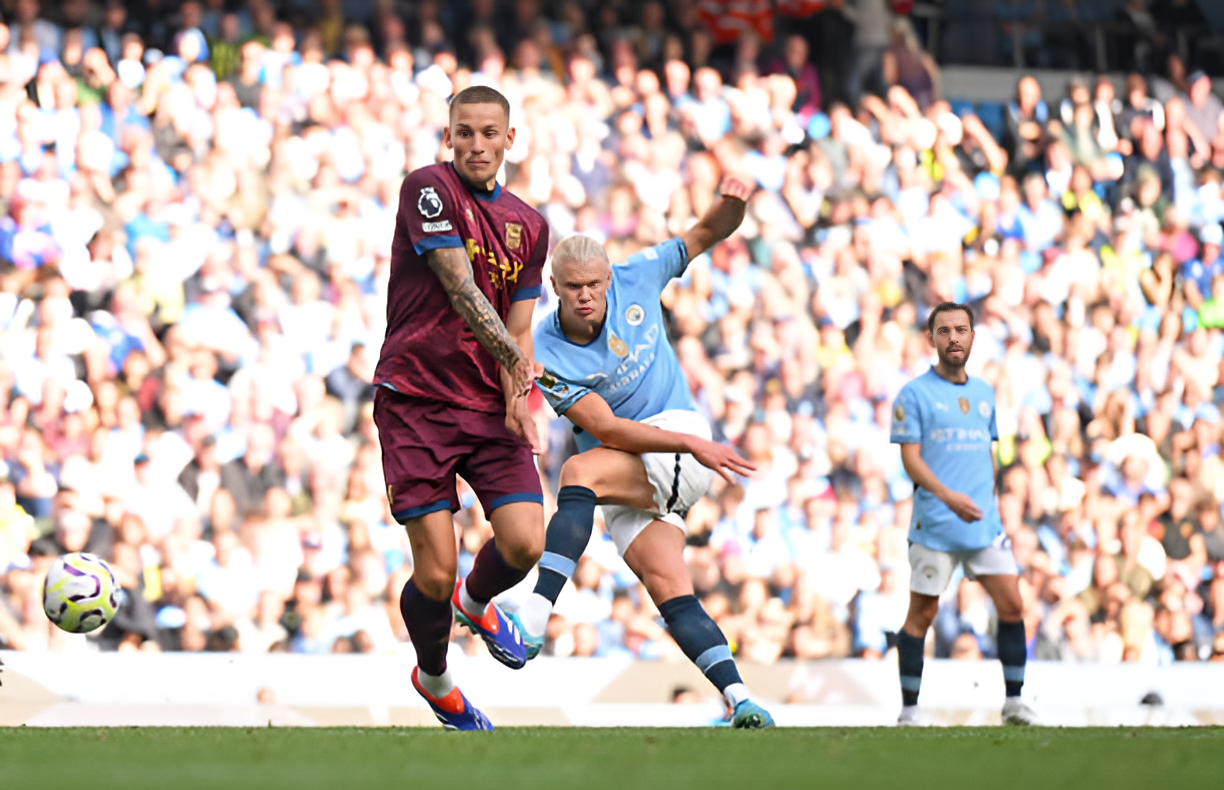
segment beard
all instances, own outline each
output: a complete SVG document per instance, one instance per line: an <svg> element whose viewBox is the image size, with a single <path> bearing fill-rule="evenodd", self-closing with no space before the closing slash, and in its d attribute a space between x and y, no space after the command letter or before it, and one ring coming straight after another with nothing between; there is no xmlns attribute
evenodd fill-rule
<svg viewBox="0 0 1224 790"><path fill-rule="evenodd" d="M937 348L937 357L940 363L946 367L951 368L963 368L967 362L970 350L970 346L960 346L957 350L962 352L960 358L955 358L950 356L947 351Z"/></svg>

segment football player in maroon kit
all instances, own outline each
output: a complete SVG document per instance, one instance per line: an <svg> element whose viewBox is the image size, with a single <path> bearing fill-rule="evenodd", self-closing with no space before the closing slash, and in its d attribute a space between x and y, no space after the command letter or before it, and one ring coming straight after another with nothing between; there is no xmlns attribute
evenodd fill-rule
<svg viewBox="0 0 1224 790"><path fill-rule="evenodd" d="M426 166L409 174L402 185L394 238L388 296L388 326L376 375L375 420L379 430L385 478L394 517L406 527L412 550L414 572L401 593L400 608L418 658L411 681L445 727L457 729L492 729L486 717L463 697L447 670L446 657L454 613L487 643L494 658L515 669L526 664L526 651L518 624L490 600L523 579L541 556L545 535L541 487L533 455L540 446L526 403L539 369L532 359L532 316L548 246L548 226L540 214L496 183L496 175L514 138L507 99L491 87L472 86L454 96L443 143L454 152L453 162ZM457 586L457 545L452 513L460 508L456 487L457 472L473 487L495 534L478 553L469 576Z"/></svg>

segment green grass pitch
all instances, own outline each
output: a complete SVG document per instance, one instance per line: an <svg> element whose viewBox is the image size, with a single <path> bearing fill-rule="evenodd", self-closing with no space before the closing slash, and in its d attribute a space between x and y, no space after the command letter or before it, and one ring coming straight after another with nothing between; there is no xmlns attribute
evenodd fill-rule
<svg viewBox="0 0 1224 790"><path fill-rule="evenodd" d="M1036 729L970 728L948 729L781 729L754 733L717 729L624 729L506 728L493 733L451 733L435 729L109 728L54 729L0 728L0 789L17 790L73 787L82 790L151 788L185 790L192 788L393 788L397 790L463 788L564 788L568 790L720 788L940 788L1041 788L1177 788L1224 788L1224 729Z"/></svg>

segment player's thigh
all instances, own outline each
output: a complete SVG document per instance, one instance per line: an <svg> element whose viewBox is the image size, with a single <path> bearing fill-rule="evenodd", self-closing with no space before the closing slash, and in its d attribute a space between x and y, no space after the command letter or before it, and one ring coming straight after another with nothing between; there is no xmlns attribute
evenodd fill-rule
<svg viewBox="0 0 1224 790"><path fill-rule="evenodd" d="M1004 575L995 575L980 575L976 577L993 601L1000 621L1007 622L1015 622L1021 620L1023 616L1023 600L1019 590L1019 576L1014 574Z"/></svg>
<svg viewBox="0 0 1224 790"><path fill-rule="evenodd" d="M542 507L543 499L539 473L535 458L526 444L506 430L503 415L468 412L462 416L464 433L466 440L465 454L456 470L471 486L482 505L486 516L490 518L499 508L516 503L533 503Z"/></svg>
<svg viewBox="0 0 1224 790"><path fill-rule="evenodd" d="M441 404L406 398L382 387L375 389L374 418L378 429L383 470L393 517L401 524L435 512L458 510L459 504L455 483L455 470L466 449L466 439Z"/></svg>
<svg viewBox="0 0 1224 790"><path fill-rule="evenodd" d="M538 561L544 550L545 538L544 512L542 504L528 501L520 501L500 506L488 516L500 553L507 563L520 570L528 570Z"/></svg>
<svg viewBox="0 0 1224 790"><path fill-rule="evenodd" d="M562 467L560 482L562 486L582 486L594 491L600 504L615 505L651 510L655 507L655 488L649 477L641 456L605 447L597 447L586 452L571 456Z"/></svg>
<svg viewBox="0 0 1224 790"><path fill-rule="evenodd" d="M909 546L909 557L911 569L910 591L918 594L938 598L947 588L960 560L956 554L933 549L912 541Z"/></svg>
<svg viewBox="0 0 1224 790"><path fill-rule="evenodd" d="M636 535L623 554L625 561L646 587L656 605L680 596L694 594L690 575L684 559L685 532L672 521L653 519Z"/></svg>
<svg viewBox="0 0 1224 790"><path fill-rule="evenodd" d="M413 580L418 589L429 598L440 601L449 599L455 583L457 572L458 542L451 511L447 509L435 511L415 518L405 520L404 524L410 544L413 558Z"/></svg>
<svg viewBox="0 0 1224 790"><path fill-rule="evenodd" d="M1019 590L1018 580L1019 568L1013 553L1010 539L1001 532L992 544L967 556L965 562L967 575L981 583L994 602L1001 621L1014 622L1022 617L1023 603Z"/></svg>

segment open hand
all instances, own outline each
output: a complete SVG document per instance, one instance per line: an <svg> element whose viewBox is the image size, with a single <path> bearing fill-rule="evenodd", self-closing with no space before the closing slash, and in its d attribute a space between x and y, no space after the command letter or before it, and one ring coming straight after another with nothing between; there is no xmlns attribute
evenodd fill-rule
<svg viewBox="0 0 1224 790"><path fill-rule="evenodd" d="M703 465L719 474L726 482L733 484L737 481L732 477L732 473L744 476L756 471L756 466L738 455L732 448L715 442L696 438L691 454Z"/></svg>

